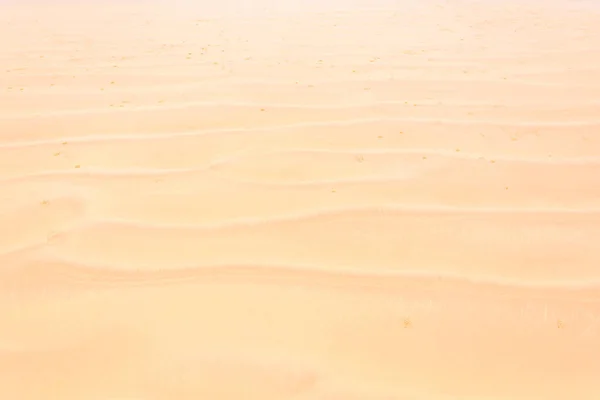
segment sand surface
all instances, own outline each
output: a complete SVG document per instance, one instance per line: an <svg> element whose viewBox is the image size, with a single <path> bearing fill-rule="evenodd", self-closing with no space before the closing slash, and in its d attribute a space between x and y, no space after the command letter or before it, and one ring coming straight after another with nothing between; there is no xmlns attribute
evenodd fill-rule
<svg viewBox="0 0 600 400"><path fill-rule="evenodd" d="M600 9L590 1L421 1L277 2L273 1L91 2L26 2L0 3L0 396L1 400L176 400L180 399L413 400L600 400Z"/></svg>

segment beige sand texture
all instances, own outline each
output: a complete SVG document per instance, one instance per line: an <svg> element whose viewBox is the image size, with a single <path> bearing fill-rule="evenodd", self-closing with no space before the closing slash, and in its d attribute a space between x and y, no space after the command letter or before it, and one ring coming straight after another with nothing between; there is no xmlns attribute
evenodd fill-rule
<svg viewBox="0 0 600 400"><path fill-rule="evenodd" d="M0 11L0 400L271 400L493 400L600 400L600 8L583 1L424 0L420 1L257 1L88 2L4 2Z"/></svg>

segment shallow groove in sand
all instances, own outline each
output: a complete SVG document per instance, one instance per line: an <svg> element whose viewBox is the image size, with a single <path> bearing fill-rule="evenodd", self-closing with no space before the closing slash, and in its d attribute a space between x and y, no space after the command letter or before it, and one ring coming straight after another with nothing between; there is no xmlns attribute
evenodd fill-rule
<svg viewBox="0 0 600 400"><path fill-rule="evenodd" d="M133 162L128 163L126 156L113 159L111 164L99 165L84 156L79 156L75 159L54 162L59 168L37 168L33 165L22 166L18 172L18 165L29 159L40 159L34 152L29 158L22 155L6 173L0 166L0 182L35 180L42 177L88 176L93 177L113 176L130 177L188 175L203 172L231 175L228 169L236 172L229 179L251 183L275 183L285 185L331 183L363 180L364 182L414 176L440 167L455 162L462 168L469 167L477 168L489 164L497 164L497 170L513 169L521 166L526 169L536 169L565 167L567 173L580 180L593 181L593 177L587 177L580 172L592 173L600 167L600 157L519 157L498 153L494 154L468 153L459 149L447 150L426 148L394 149L371 149L335 150L295 148L260 152L249 149L212 157L203 154L195 161L191 156L187 163L182 155L165 160L165 166L153 166L157 157L150 156L136 160L132 152ZM311 179L309 171L322 168L325 174ZM72 146L52 155L56 157L63 153L68 156L71 151ZM267 178L249 177L252 173L263 174ZM174 168L177 163L190 166ZM310 168L302 165L310 162ZM329 170L337 171L331 176ZM86 162L82 168L79 162ZM345 168L348 172L338 171ZM421 161L420 165L414 163Z"/></svg>
<svg viewBox="0 0 600 400"><path fill-rule="evenodd" d="M540 125L551 123L581 124L586 123L593 124L600 123L600 119L596 118L600 109L600 104L559 107L555 106L528 108L523 106L510 110L511 106L475 103L467 104L448 104L443 107L444 112L440 112L438 104L430 101L407 101L373 102L357 105L332 106L264 104L243 103L221 104L214 102L179 102L174 104L144 105L127 104L127 107L121 108L109 105L103 108L41 112L20 115L16 113L0 116L0 123L5 125L4 129L11 131L20 131L27 127L37 125L26 125L33 118L43 121L51 127L55 124L65 123L60 117L71 117L69 122L78 127L85 122L74 118L83 116L87 119L108 114L118 122L125 123L136 120L136 116L151 111L156 112L146 117L151 121L160 122L161 118L182 117L181 112L198 113L204 118L213 116L204 114L213 110L220 112L239 113L245 123L252 122L268 126L278 126L280 125L268 122L271 117L276 121L282 121L282 113L291 112L290 119L299 121L311 119L310 115L300 116L310 110L313 115L319 115L326 111L333 113L332 117L322 117L312 123L324 122L345 123L338 118L342 114L359 115L363 113L367 115L374 115L381 119L413 120L412 114L421 114L420 119L439 120L447 115L457 115L447 121L464 121L467 114L473 114L471 121L497 123L503 120L519 124ZM522 115L539 115L538 119L523 121ZM392 115L405 113L406 117L393 117ZM482 119L474 116L489 114ZM361 121L353 119L346 122ZM247 114L251 110L254 116ZM496 118L494 114L501 114Z"/></svg>
<svg viewBox="0 0 600 400"><path fill-rule="evenodd" d="M600 218L600 208L589 209L547 208L530 209L526 208L496 207L458 207L438 205L429 206L417 205L378 205L369 207L338 207L334 209L325 209L313 212L306 212L287 215L272 215L267 218L262 217L237 219L232 221L225 221L209 224L164 224L133 220L104 218L100 220L84 222L73 228L77 231L81 231L118 227L143 231L145 230L193 232L238 228L245 229L259 226L285 224L293 222L310 221L324 219L347 218L360 217L361 214L378 217L382 215L399 216L425 216L430 218L441 217L480 216L485 217L498 218L504 215L520 215L537 219L542 219L557 216L563 216L562 223L570 216L579 221L583 217L590 218L589 225L593 228L593 221ZM64 231L56 234L70 233L68 231Z"/></svg>
<svg viewBox="0 0 600 400"><path fill-rule="evenodd" d="M355 211L335 211L281 221L271 220L208 226L170 226L135 223L99 221L54 235L49 240L48 251L62 257L89 258L121 268L175 268L188 264L190 259L203 260L204 265L247 262L283 264L291 256L300 263L328 265L332 268L355 268L409 270L419 269L440 273L460 271L471 277L496 277L531 281L600 279L596 266L600 261L593 248L600 238L600 214L519 213L520 218L508 218L507 213L437 212L382 209ZM480 245L491 240L502 241L492 250ZM577 272L572 269L573 263L579 266ZM460 258L460 269L455 265ZM318 232L328 232L325 237Z"/></svg>
<svg viewBox="0 0 600 400"><path fill-rule="evenodd" d="M377 117L375 118L351 118L340 120L330 120L292 123L288 124L275 124L264 126L242 128L238 127L200 128L191 126L186 129L181 126L177 126L170 129L151 130L147 128L140 129L137 133L128 133L120 129L115 129L118 133L108 133L106 128L100 129L92 134L88 133L75 134L78 130L61 135L54 135L46 133L34 134L34 139L16 133L8 128L0 137L4 142L3 146L32 146L49 143L61 143L65 141L89 141L130 140L140 138L165 138L179 136L193 136L229 132L249 132L270 131L275 132L280 130L321 127L325 128L348 127L372 123L426 123L440 125L468 126L473 124L489 128L505 127L514 128L534 128L545 129L568 128L578 129L583 128L593 128L600 125L600 121L567 121L563 122L533 121L519 121L464 119L434 118L436 119L411 117L402 118L392 117ZM46 128L40 125L38 132L44 132ZM25 130L31 132L32 127ZM68 131L72 128L67 125ZM81 132L90 132L85 130Z"/></svg>
<svg viewBox="0 0 600 400"><path fill-rule="evenodd" d="M424 107L441 106L447 108L470 109L479 110L483 109L500 110L507 110L515 105L508 106L497 102L461 102L454 101L442 103L442 100L416 100L410 99L393 101L385 100L376 101L366 100L359 102L350 102L344 105L336 104L321 104L291 103L285 104L266 101L238 102L231 102L223 103L215 101L173 101L167 102L157 101L153 104L128 101L124 103L120 100L114 100L106 106L91 108L79 108L29 111L25 113L10 112L4 115L0 114L0 121L7 120L38 118L50 118L54 117L84 115L92 117L98 114L108 114L127 113L133 111L157 111L174 110L190 108L240 108L270 110L308 110L316 112L328 110L336 110L370 108L381 108L398 106L407 107L413 106ZM596 110L600 110L600 98L596 98L592 101L588 101L581 104L573 104L571 110L592 107ZM566 106L563 101L560 108L554 108L552 104L545 107L551 112L565 112L570 110L562 107ZM541 106L541 102L537 102L536 106ZM525 107L522 104L519 108Z"/></svg>
<svg viewBox="0 0 600 400"><path fill-rule="evenodd" d="M72 284L78 286L135 286L140 287L176 285L180 283L197 283L208 284L215 281L253 283L276 285L318 287L371 291L382 291L400 293L442 294L454 297L469 297L476 291L482 291L486 298L526 298L539 300L564 299L600 304L600 280L530 282L497 278L471 278L455 274L405 270L401 271L387 270L368 271L361 269L342 268L333 270L327 267L288 264L284 265L237 265L233 264L193 266L169 269L141 268L135 270L85 262L69 261L41 253L27 258L10 269L0 271L2 278L0 287L13 288L41 285L45 282L59 284Z"/></svg>

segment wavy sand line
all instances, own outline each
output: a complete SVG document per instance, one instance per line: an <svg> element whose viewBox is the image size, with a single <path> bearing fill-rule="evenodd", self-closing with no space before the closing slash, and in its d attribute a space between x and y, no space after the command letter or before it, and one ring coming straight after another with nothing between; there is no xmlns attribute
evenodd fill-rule
<svg viewBox="0 0 600 400"><path fill-rule="evenodd" d="M538 85L533 89L527 89L527 95L515 99L512 95L515 91L523 91L524 83L507 85L504 81L491 85L483 82L463 83L461 93L457 93L452 89L458 83L454 81L429 82L432 87L428 90L417 89L425 83L421 81L399 82L395 80L376 82L370 81L350 83L310 85L290 84L246 84L239 83L194 85L197 87L183 87L157 86L153 89L111 87L106 90L104 82L100 82L86 90L62 88L57 90L54 83L39 87L27 87L28 96L21 95L17 84L0 96L5 112L2 116L73 115L86 112L93 113L105 111L107 105L113 104L140 107L154 107L205 106L218 103L224 106L279 107L301 108L318 106L327 109L338 108L343 105L350 107L374 105L386 106L418 103L422 105L433 104L476 107L487 106L491 107L548 106L572 106L593 104L598 101L597 88L587 86L578 88L579 94L576 98L566 97L574 89L570 86L556 87ZM366 86L370 89L368 94L347 96L348 86L354 84L353 91L362 91ZM396 91L411 93L411 99L399 100ZM485 97L479 96L477 101L464 97L485 91ZM294 97L283 97L290 92L296 93ZM232 99L230 93L233 89L238 93Z"/></svg>
<svg viewBox="0 0 600 400"><path fill-rule="evenodd" d="M140 268L135 270L115 268L111 265L94 264L84 260L76 261L45 254L42 247L21 250L23 256L10 268L1 270L2 286L11 289L42 286L46 283L60 286L68 285L74 289L82 286L136 286L141 287L171 285L190 283L236 282L278 285L344 289L374 292L382 291L396 294L447 295L455 298L472 296L475 291L485 298L511 298L545 300L566 300L600 304L600 280L528 281L505 279L497 277L472 277L444 272L438 273L416 270L389 271L381 270L372 271L348 268L333 269L317 265L261 265L257 264L188 266L171 269ZM4 261L16 256L11 256L3 256Z"/></svg>
<svg viewBox="0 0 600 400"><path fill-rule="evenodd" d="M592 202L597 196L595 189L598 179L598 164L550 162L545 163L489 159L473 159L456 157L408 155L364 155L340 154L336 157L326 156L312 163L304 157L286 159L285 157L263 158L257 155L240 163L234 155L217 159L208 158L204 166L189 168L128 168L118 165L120 160L115 158L115 170L83 165L78 168L74 159L61 170L33 171L27 174L25 167L20 167L21 172L7 170L0 181L6 186L6 193L25 190L35 190L41 196L54 196L47 184L56 184L64 188L71 186L68 179L75 179L81 190L94 190L98 185L112 192L126 178L135 179L142 193L149 190L154 192L159 188L169 188L192 195L209 188L222 196L242 189L261 188L271 190L271 195L279 195L272 191L283 188L300 190L329 188L331 193L344 193L345 188L355 190L357 185L362 183L369 186L363 192L363 199L377 186L388 183L396 185L379 189L389 193L388 201L402 201L416 196L424 199L438 197L455 198L461 202L472 203L460 193L465 190L482 189L471 194L470 199L484 199L504 193L497 200L506 200L524 197L520 190L526 186L525 179L536 178L537 192L528 199L546 199L551 202L556 202L561 207L574 205L566 200L577 201L577 191L588 188L581 198ZM463 174L466 169L483 181L482 183L470 182ZM399 189L429 188L429 192L401 193ZM185 185L184 179L199 179L197 190ZM561 174L565 179L555 180L556 174ZM319 175L315 167L321 168L323 173ZM279 161L281 169L273 168ZM527 207L537 202L529 200ZM229 183L228 189L221 186L225 183Z"/></svg>
<svg viewBox="0 0 600 400"><path fill-rule="evenodd" d="M35 172L10 175L0 178L0 183L17 183L31 181L38 181L43 178L53 178L76 177L97 179L115 177L119 178L128 177L134 178L139 177L188 176L211 171L217 168L236 163L230 160L221 160L209 163L205 166L192 168L172 168L122 167L112 170L104 168L88 167L80 167L79 164L69 165L68 169L46 170L42 172ZM361 178L345 178L301 179L297 181L290 180L286 182L278 179L272 180L256 180L244 178L226 178L232 182L251 185L279 185L287 187L292 186L312 186L345 184L363 182L367 184L372 183L391 182L402 182L415 176L408 177L404 173L402 177L394 177L392 173L388 178L383 173L384 177L368 176ZM573 160L560 160L548 162L541 160L518 160L517 163L549 165L559 167L563 165L576 166L586 166L593 171L598 164L595 160L591 162L587 161L577 162ZM500 159L495 157L489 161L480 157L475 159L480 162L493 163ZM499 160L502 161L515 162L515 160Z"/></svg>
<svg viewBox="0 0 600 400"><path fill-rule="evenodd" d="M77 226L76 230L85 230L90 228L119 226L131 229L195 231L214 230L250 227L260 225L273 225L286 224L292 222L309 221L321 219L329 219L347 216L360 218L361 214L374 215L374 216L387 215L401 217L405 215L410 216L445 217L456 217L461 215L482 216L493 218L500 218L504 215L516 214L529 217L534 220L541 220L559 215L579 221L582 217L589 218L591 227L595 218L600 218L597 214L599 209L576 209L544 208L533 209L509 207L461 207L442 205L433 205L429 206L404 204L387 204L383 205L350 207L339 207L310 212L308 211L285 215L272 215L268 217L244 218L233 221L227 221L211 224L163 224L132 220L104 218L100 220L91 220Z"/></svg>
<svg viewBox="0 0 600 400"><path fill-rule="evenodd" d="M128 100L122 100L122 96L117 99L115 95L114 100L104 100L102 107L83 107L58 109L55 106L47 109L35 109L34 104L19 105L19 109L27 108L28 112L18 112L12 111L5 114L0 114L0 120L8 120L36 118L50 118L60 116L83 115L93 116L97 114L116 113L123 113L133 111L176 110L184 108L198 108L229 107L257 109L302 110L313 110L317 111L332 110L342 110L346 108L364 108L394 106L412 106L427 107L438 106L442 101L421 100L389 101L383 100L377 101L367 100L359 102L348 102L342 106L338 103L327 104L321 103L317 105L308 103L275 103L267 101L256 101L252 102L234 101L223 102L213 101L184 101L178 100L172 101L158 100L151 103ZM491 102L462 102L452 101L450 105L445 101L444 107L448 108L452 107L473 108L507 109L514 106L501 105L497 101ZM559 103L544 105L551 111L569 111L564 101ZM589 106L591 101L582 103L570 104L570 107L578 109ZM540 108L543 104L538 101L535 105ZM518 108L523 108L527 105L520 104ZM597 109L599 104L591 105ZM552 110L553 106L557 109Z"/></svg>
<svg viewBox="0 0 600 400"><path fill-rule="evenodd" d="M372 91L382 94L389 94L390 90L403 88L419 89L419 94L453 95L456 100L467 102L475 100L453 93L453 89L459 82L466 93L474 92L479 86L486 93L478 93L477 99L483 99L497 91L506 94L515 89L526 87L530 95L538 91L576 89L581 91L582 96L575 99L564 99L569 102L587 98L596 99L595 95L600 86L590 82L586 84L581 82L567 83L557 80L546 83L528 80L506 80L491 77L449 78L423 76L417 81L399 76L393 79L378 77L366 78L362 76L323 78L300 82L285 80L270 80L251 77L228 76L217 81L204 77L196 81L189 81L189 77L185 77L185 83L152 83L152 78L175 76L178 74L167 75L154 73L148 76L149 80L142 85L132 84L136 77L144 77L143 72L138 71L138 67L131 67L136 73L121 75L121 68L117 71L89 73L78 78L86 80L73 86L51 87L48 78L52 77L55 82L72 81L72 74L63 73L61 69L53 73L19 74L18 78L28 81L28 93L41 94L64 94L68 100L70 94L110 95L128 93L132 95L154 93L164 96L171 91L181 94L187 94L195 96L204 96L198 89L211 89L208 93L218 95L217 89L234 88L244 94L246 90L262 89L266 93L254 93L253 99L259 98L263 95L272 93L273 89L281 90L281 94L286 94L290 91L301 91L306 93L325 92L333 92L343 102L344 91L350 87L354 89L369 86ZM108 83L113 80L120 82L123 77L123 86L110 87L110 93L97 93L109 77ZM281 101L276 104L287 104L298 99L276 97ZM467 64L461 63L458 68L464 68ZM547 63L549 59L545 57L542 62ZM423 82L432 86L423 87ZM519 102L527 99L514 99ZM241 101L236 95L235 101ZM17 84L12 89L18 89ZM154 65L149 67L158 68Z"/></svg>
<svg viewBox="0 0 600 400"><path fill-rule="evenodd" d="M592 219L600 215L600 208L592 209L542 208L486 207L457 206L410 204L375 204L341 208L321 208L311 212L301 211L278 214L268 213L254 216L240 215L227 218L220 216L216 219L207 215L203 218L193 215L189 218L170 219L168 224L160 218L145 216L144 211L128 209L127 205L118 205L95 207L94 218L90 220L83 202L79 199L74 202L80 205L78 213L63 215L56 210L56 198L46 203L52 203L53 213L43 213L45 205L28 207L21 212L12 212L19 218L24 218L25 212L28 218L37 219L39 225L34 229L21 230L5 240L0 248L0 255L12 254L21 250L45 245L81 232L109 227L115 230L165 231L206 233L212 231L251 229L267 226L312 220L319 218L369 212L386 213L437 215L441 217L453 216L502 215L513 217L519 215L557 217L565 218L569 216L587 216ZM138 219L130 218L126 219L112 217L115 211L119 214L138 215ZM14 224L14 219L1 218L3 224ZM204 220L190 224L190 218Z"/></svg>
<svg viewBox="0 0 600 400"><path fill-rule="evenodd" d="M520 139L516 136L502 138L500 133L487 136L498 136L498 148L485 148L486 137L474 137L469 144L466 135L448 144L454 148L444 149L441 144L437 147L417 147L426 138L415 138L413 133L394 132L369 138L368 135L358 136L338 150L327 150L325 142L342 142L344 137L332 135L330 139L307 136L304 140L304 145L291 145L285 139L296 137L296 133L289 133L285 136L258 131L255 137L272 143L263 149L252 143L253 136L244 135L240 132L224 132L223 136L213 135L190 135L174 137L170 140L166 138L151 138L139 139L155 150L148 153L136 152L138 144L136 139L120 140L80 141L24 145L11 145L0 147L0 153L9 153L5 156L11 161L3 169L10 174L2 179L18 178L21 174L25 176L45 169L53 174L62 170L72 170L76 164L92 173L160 173L157 166L166 173L177 173L254 160L260 164L280 155L289 154L299 162L302 157L311 155L325 162L324 158L328 154L337 158L353 155L352 163L356 165L367 159L360 169L369 170L371 165L384 157L396 155L406 160L420 154L422 167L443 159L454 159L493 162L556 165L589 165L592 169L599 160L593 153L594 140L584 135L574 140L589 146L589 154L576 155L573 140L567 144L557 136L547 141L533 133ZM105 158L112 153L114 168L111 172ZM206 145L196 152L190 145ZM229 136L237 141L233 142L227 140Z"/></svg>
<svg viewBox="0 0 600 400"><path fill-rule="evenodd" d="M529 130L533 128L545 129L577 129L594 130L600 122L567 122L563 123L553 122L548 123L540 121L539 123L472 120L455 120L418 118L355 118L335 121L324 121L302 122L262 127L233 128L227 127L199 129L172 129L168 132L154 132L147 130L141 130L136 133L125 133L119 129L115 129L116 133L107 130L93 134L74 136L69 133L54 137L23 140L23 136L16 136L12 134L4 134L2 138L3 142L0 146L9 148L14 147L43 145L52 143L75 142L97 142L117 140L156 139L165 139L173 137L202 136L206 135L225 134L272 132L313 128L330 128L334 129L349 128L359 125L389 123L421 124L428 125L433 129L437 127L448 125L453 127L458 126L467 128L480 125L486 128L500 129L505 128ZM403 125L397 125L399 130L403 129Z"/></svg>
<svg viewBox="0 0 600 400"><path fill-rule="evenodd" d="M73 176L100 177L127 177L192 175L204 172L216 173L235 181L260 184L305 185L334 184L361 181L365 182L402 180L411 179L421 175L425 177L429 171L436 170L456 159L465 166L478 167L482 169L483 165L504 163L495 170L501 172L509 172L524 164L529 165L528 169L544 172L543 167L548 167L548 172L559 167L571 167L567 174L584 181L594 181L593 177L578 175L582 172L593 174L600 166L600 158L594 157L566 158L557 157L535 158L531 157L489 156L485 157L480 154L470 154L456 150L450 151L423 149L389 151L363 150L330 152L316 149L296 150L282 150L258 153L249 150L243 151L246 155L234 154L216 157L212 159L195 159L190 155L189 161L182 157L170 157L171 160L163 161L164 167L156 166L156 159L150 155L144 160L129 160L124 156L121 164L115 158L112 169L109 164L99 165L81 155L75 159L68 156L70 150L52 153L55 158L64 153L69 160L52 160L52 164L58 164L58 168L32 165L26 161L36 158L36 153L27 158L22 157L5 172L0 169L0 182L21 182L48 177L52 178ZM392 155L401 156L408 156L399 161L381 165ZM413 165L409 168L407 163L416 161L415 157L421 161L421 166ZM322 168L329 173L314 175L317 168ZM268 168L278 162L282 162L278 170ZM175 168L169 164L198 165ZM339 166L334 168L334 159L338 160ZM340 171L341 166L346 166L347 172ZM287 156L291 157L286 162L281 160ZM145 162L152 165L142 165L140 161ZM238 170L248 168L243 173ZM51 161L51 155L46 156Z"/></svg>
<svg viewBox="0 0 600 400"><path fill-rule="evenodd" d="M44 121L50 128L52 123L56 124L61 122L61 117L69 117L69 123L79 128L84 121L73 118L110 114L117 124L126 122L117 118L127 116L133 119L138 115L147 111L155 111L144 124L151 121L155 123L161 118L184 117L181 112L200 113L216 109L215 115L203 115L213 120L214 116L237 112L244 123L252 122L260 126L279 126L269 121L309 120L326 111L337 111L332 116L318 118L315 122L337 121L341 111L352 114L363 112L368 115L375 115L379 118L400 118L392 115L406 114L405 119L412 120L415 114L421 114L423 118L446 118L453 113L459 121L468 113L479 116L472 121L481 121L482 113L486 120L496 121L503 120L514 122L534 124L561 123L575 124L580 123L600 123L596 117L599 109L599 105L589 105L552 107L530 106L513 107L483 104L445 105L441 113L437 102L425 101L416 102L407 100L391 103L387 102L375 103L371 102L364 105L316 106L312 105L302 106L288 106L279 104L265 105L242 104L238 105L229 105L212 102L178 102L174 104L146 105L139 105L127 103L115 104L108 104L102 109L65 110L22 114L14 113L7 115L0 115L0 123L10 122L4 129L20 131L32 125L31 117ZM523 121L523 116L536 116L534 121ZM309 111L313 115L297 115ZM293 114L289 116L280 114L285 112ZM251 110L255 117L246 114Z"/></svg>
<svg viewBox="0 0 600 400"><path fill-rule="evenodd" d="M557 219L570 215L596 215L599 211L594 197L583 198L575 195L556 197L551 190L540 193L536 199L528 198L528 204L523 204L523 195L506 195L505 187L477 187L482 193L467 200L452 195L452 191L438 190L436 181L428 182L436 196L411 193L417 187L424 189L423 183L401 184L397 181L338 183L334 194L328 184L307 186L289 185L283 189L277 185L256 185L248 184L223 187L223 182L214 181L191 188L182 185L189 179L199 178L183 176L178 183L165 184L151 180L143 184L138 182L136 193L125 197L118 197L128 185L128 179L109 182L96 180L93 185L85 181L79 181L78 190L69 197L52 193L55 189L78 183L72 179L60 183L44 180L42 186L35 184L6 190L14 196L3 201L1 223L7 227L14 223L11 214L37 216L42 224L39 229L19 229L20 233L5 236L4 251L22 247L26 243L47 243L51 238L64 232L66 228L99 222L132 224L145 223L158 227L204 227L221 228L242 225L255 225L257 221L274 223L325 215L368 211L414 213L444 216L453 215L469 218L486 215L503 215L509 218L518 218L522 215L543 215ZM82 213L75 218L56 217L57 209L66 200L82 205ZM244 195L245 203L242 207L234 199ZM25 207L20 199L24 195L31 199Z"/></svg>
<svg viewBox="0 0 600 400"><path fill-rule="evenodd" d="M412 148L392 148L384 149L375 147L371 148L360 147L344 149L311 148L297 146L290 148L268 149L255 151L251 148L242 149L238 154L224 155L218 160L213 161L208 165L220 165L234 163L254 158L267 158L279 155L292 155L321 156L328 155L337 156L342 155L361 156L390 156L423 155L440 156L444 158L455 158L473 160L489 159L491 157L498 161L506 161L514 163L551 164L595 165L600 162L600 156L589 156L567 157L559 155L549 155L534 157L516 156L509 154L503 154L498 152L486 154L464 151L459 148L451 149L410 147ZM69 150L79 144L87 144L94 140L77 140L73 142L66 142L40 143L33 145L12 145L0 146L0 151L5 148L16 149L25 149L33 147L47 147L70 144L65 150ZM153 140L157 138L152 137L148 138L133 138L125 141L144 141ZM168 173L178 169L159 168ZM179 170L182 171L193 171L193 168ZM137 167L138 170L145 167ZM101 140L105 142L111 140Z"/></svg>
<svg viewBox="0 0 600 400"><path fill-rule="evenodd" d="M291 255L299 263L328 265L332 268L403 269L421 269L435 272L462 271L469 276L490 276L528 280L595 279L599 277L597 269L600 259L593 244L600 240L599 219L597 214L543 214L519 213L519 219L508 218L506 213L437 213L382 209L375 211L332 212L278 222L267 218L254 224L222 224L187 226L159 225L142 222L130 223L123 221L94 221L52 236L48 243L48 251L61 257L88 258L123 268L175 268L189 263L190 258L201 260L204 265L243 262L275 264L285 263ZM493 249L480 244L501 238L501 242Z"/></svg>

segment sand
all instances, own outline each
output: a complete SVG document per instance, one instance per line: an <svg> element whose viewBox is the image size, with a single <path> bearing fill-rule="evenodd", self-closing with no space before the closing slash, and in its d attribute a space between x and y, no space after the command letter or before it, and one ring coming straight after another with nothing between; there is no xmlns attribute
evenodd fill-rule
<svg viewBox="0 0 600 400"><path fill-rule="evenodd" d="M457 1L246 2L90 2L6 2L0 5L0 383L0 399L173 400L181 399L416 400L600 399L600 8L587 1Z"/></svg>

